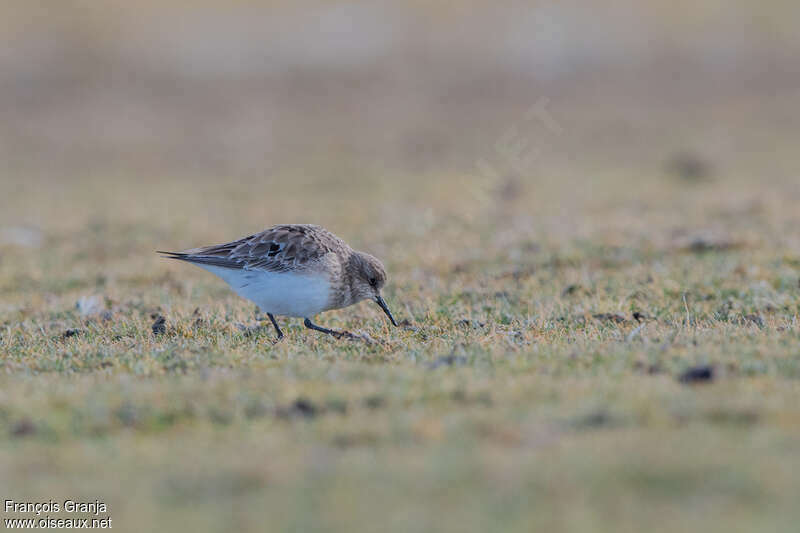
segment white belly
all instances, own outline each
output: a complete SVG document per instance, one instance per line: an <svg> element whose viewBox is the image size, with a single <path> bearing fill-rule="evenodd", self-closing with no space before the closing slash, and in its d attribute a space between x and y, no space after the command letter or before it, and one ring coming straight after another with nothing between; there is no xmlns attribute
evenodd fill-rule
<svg viewBox="0 0 800 533"><path fill-rule="evenodd" d="M238 295L255 303L264 312L276 315L296 317L311 317L326 309L328 304L330 284L324 277L287 273L278 273L249 270L230 269L207 265L198 265L223 279Z"/></svg>

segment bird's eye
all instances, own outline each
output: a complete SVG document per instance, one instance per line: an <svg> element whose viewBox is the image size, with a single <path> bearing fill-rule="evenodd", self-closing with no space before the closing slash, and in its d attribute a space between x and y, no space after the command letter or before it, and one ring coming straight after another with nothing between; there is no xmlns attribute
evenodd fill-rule
<svg viewBox="0 0 800 533"><path fill-rule="evenodd" d="M373 287L377 285L377 280L375 277L371 277L370 279L369 277L369 282L372 287L373 285Z"/></svg>

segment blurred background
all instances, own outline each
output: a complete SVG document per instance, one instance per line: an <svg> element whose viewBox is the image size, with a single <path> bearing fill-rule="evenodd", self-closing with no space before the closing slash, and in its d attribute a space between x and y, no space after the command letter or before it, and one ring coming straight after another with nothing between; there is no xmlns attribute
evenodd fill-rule
<svg viewBox="0 0 800 533"><path fill-rule="evenodd" d="M515 170L508 160L492 163L501 174L516 173L524 181L575 169L587 181L601 180L607 168L620 172L644 164L656 166L677 156L691 173L735 169L745 155L752 170L770 162L769 174L794 171L798 165L773 161L773 151L796 143L799 120L800 54L799 5L788 0L759 3L726 0L585 2L388 2L120 1L7 2L0 9L0 157L3 181L18 175L65 184L76 177L101 174L123 180L159 175L159 179L212 177L231 183L303 175L335 186L352 176L386 180L398 174L475 173L476 160L501 157L494 144L515 127L536 162ZM545 103L559 130L525 115L536 104Z"/></svg>

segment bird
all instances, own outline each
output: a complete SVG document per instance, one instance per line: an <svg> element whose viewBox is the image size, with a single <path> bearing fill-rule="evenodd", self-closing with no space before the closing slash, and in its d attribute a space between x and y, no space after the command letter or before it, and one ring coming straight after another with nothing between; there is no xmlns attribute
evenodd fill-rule
<svg viewBox="0 0 800 533"><path fill-rule="evenodd" d="M266 313L276 332L278 341L285 337L274 316L300 317L307 328L339 338L356 336L346 331L337 331L317 325L310 319L321 312L344 308L368 299L377 303L394 326L398 325L381 293L387 278L385 266L376 257L364 252L353 250L346 242L321 226L310 224L282 224L228 243L189 249L179 252L156 251L164 257L194 264L218 276L239 296L255 303L262 312Z"/></svg>

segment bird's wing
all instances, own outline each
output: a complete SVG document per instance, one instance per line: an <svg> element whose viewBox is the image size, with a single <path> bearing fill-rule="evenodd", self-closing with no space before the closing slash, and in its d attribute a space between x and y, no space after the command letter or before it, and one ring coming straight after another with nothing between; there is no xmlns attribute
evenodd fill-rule
<svg viewBox="0 0 800 533"><path fill-rule="evenodd" d="M347 245L340 239L320 226L295 224L274 226L262 232L229 243L192 249L181 252L160 252L168 257L193 263L209 265L233 269L256 270L272 272L283 272L306 268L329 253L338 249L346 249Z"/></svg>

